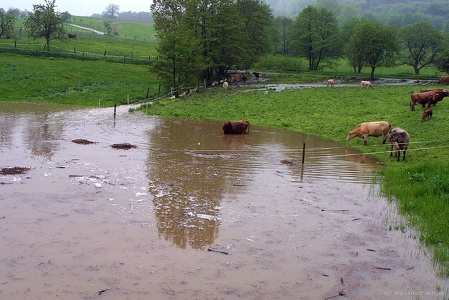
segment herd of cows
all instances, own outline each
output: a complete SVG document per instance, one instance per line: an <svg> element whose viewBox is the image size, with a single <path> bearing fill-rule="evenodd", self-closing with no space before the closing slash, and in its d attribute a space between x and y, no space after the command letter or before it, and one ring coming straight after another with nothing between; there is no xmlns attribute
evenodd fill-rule
<svg viewBox="0 0 449 300"><path fill-rule="evenodd" d="M346 140L350 140L355 137L364 138L364 145L366 145L368 137L371 136L377 137L382 136L382 144L386 143L387 135L390 134L390 156L393 156L393 149L395 149L395 156L397 156L397 161L400 161L400 152L403 152L403 160L405 160L406 153L410 140L410 136L407 131L398 127L391 129L391 123L387 121L378 121L374 122L367 122L359 124L357 127L350 131L346 139ZM444 99L444 97L449 96L449 90L441 89L433 89L431 90L422 90L419 92L411 94L410 106L412 111L414 111L416 105L421 104L423 108L427 107L423 112L422 121L431 118L433 114L431 107ZM441 76L439 82L449 84L449 76ZM372 87L371 83L367 81L361 81L361 87Z"/></svg>
<svg viewBox="0 0 449 300"><path fill-rule="evenodd" d="M369 136L378 137L382 136L382 143L384 145L389 134L390 150L390 156L393 156L393 149L395 149L394 154L399 162L400 158L400 153L403 152L403 160L405 160L407 150L410 140L410 134L405 130L398 127L391 129L391 123L388 121L376 121L372 122L365 122L360 124L348 133L346 140L350 140L356 137L362 138L364 141L364 145L367 145L368 138ZM431 90L421 90L420 92L412 94L410 104L411 110L414 111L416 105L421 104L423 108L428 107L423 112L422 121L431 118L433 113L430 106L435 105L445 97L449 95L449 90L441 89L433 89ZM224 134L249 134L250 122L243 120L238 120L236 121L229 121L225 122L222 128ZM371 88L374 86L368 81L361 81L361 88ZM449 84L449 76L440 76L440 83ZM326 83L327 87L336 85L334 79L329 79Z"/></svg>

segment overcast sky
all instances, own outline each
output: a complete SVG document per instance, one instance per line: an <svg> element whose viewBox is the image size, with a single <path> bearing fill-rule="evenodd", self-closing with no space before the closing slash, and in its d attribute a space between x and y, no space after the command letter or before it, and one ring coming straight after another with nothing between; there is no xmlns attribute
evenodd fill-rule
<svg viewBox="0 0 449 300"><path fill-rule="evenodd" d="M96 13L101 14L109 4L116 4L120 7L120 12L134 11L132 12L150 12L151 0L75 0L56 0L55 4L57 5L56 11L63 12L68 11L71 15L80 16L90 16ZM7 10L10 8L17 8L24 10L32 11L33 4L44 4L45 0L0 0L0 8Z"/></svg>

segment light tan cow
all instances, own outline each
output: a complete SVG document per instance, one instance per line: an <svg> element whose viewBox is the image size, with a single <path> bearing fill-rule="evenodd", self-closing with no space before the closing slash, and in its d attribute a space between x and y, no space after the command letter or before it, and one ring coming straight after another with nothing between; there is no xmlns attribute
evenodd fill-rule
<svg viewBox="0 0 449 300"><path fill-rule="evenodd" d="M382 135L382 144L384 144L387 138L387 136L391 128L391 123L388 121L376 121L372 122L365 122L360 124L355 128L353 130L349 131L348 135L346 139L348 141L355 137L364 138L364 145L367 145L368 137L371 136L377 137Z"/></svg>
<svg viewBox="0 0 449 300"><path fill-rule="evenodd" d="M363 87L369 88L373 88L373 86L371 82L369 81L361 81L361 88L365 88Z"/></svg>

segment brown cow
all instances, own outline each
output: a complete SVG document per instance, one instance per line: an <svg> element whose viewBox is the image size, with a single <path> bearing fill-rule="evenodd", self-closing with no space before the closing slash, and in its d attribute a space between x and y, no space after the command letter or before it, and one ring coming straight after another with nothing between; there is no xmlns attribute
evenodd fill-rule
<svg viewBox="0 0 449 300"><path fill-rule="evenodd" d="M327 86L332 86L333 87L335 83L334 79L328 79L327 82Z"/></svg>
<svg viewBox="0 0 449 300"><path fill-rule="evenodd" d="M404 130L398 127L391 130L390 135L390 139L389 139L391 147L390 150L390 158L392 155L394 146L396 149L395 156L397 156L397 161L401 160L400 159L400 151L404 152L403 153L403 160L405 160L406 152L409 144L410 138L409 134Z"/></svg>
<svg viewBox="0 0 449 300"><path fill-rule="evenodd" d="M78 37L76 36L78 35L69 33L68 36L69 39L75 39Z"/></svg>
<svg viewBox="0 0 449 300"><path fill-rule="evenodd" d="M442 83L449 84L449 76L441 76L439 79L440 82Z"/></svg>
<svg viewBox="0 0 449 300"><path fill-rule="evenodd" d="M431 91L424 92L420 93L412 93L411 96L411 103L410 101L411 110L414 111L417 104L421 104L424 108L427 103L429 109L436 96L437 92L431 90Z"/></svg>
<svg viewBox="0 0 449 300"><path fill-rule="evenodd" d="M354 129L349 132L346 141L353 139L355 137L364 138L364 145L367 145L367 141L369 136L373 136L375 137L382 136L382 144L384 144L387 138L387 136L391 128L391 123L388 121L377 121L373 122L365 122L360 124Z"/></svg>
<svg viewBox="0 0 449 300"><path fill-rule="evenodd" d="M238 74L232 74L228 76L230 76L230 80L233 82L237 82L241 80L239 79L242 79L244 75L240 73L236 73Z"/></svg>
<svg viewBox="0 0 449 300"><path fill-rule="evenodd" d="M434 94L434 96L432 100L430 100L430 104L434 105L435 106L438 102L443 100L445 98L443 97L449 96L449 92L448 90L440 89L424 89L426 90L421 90L420 93L433 92ZM426 104L423 104L423 108L424 106Z"/></svg>
<svg viewBox="0 0 449 300"><path fill-rule="evenodd" d="M423 111L422 121L425 121L425 119L429 119L431 118L433 113L431 108L429 108Z"/></svg>
<svg viewBox="0 0 449 300"><path fill-rule="evenodd" d="M250 123L247 121L242 120L239 120L235 121L231 121L225 122L222 128L224 134L249 134L250 127Z"/></svg>

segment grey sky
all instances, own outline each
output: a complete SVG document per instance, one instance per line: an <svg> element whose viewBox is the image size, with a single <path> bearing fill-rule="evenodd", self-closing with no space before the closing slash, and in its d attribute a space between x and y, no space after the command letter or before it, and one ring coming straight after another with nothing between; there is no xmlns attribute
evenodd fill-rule
<svg viewBox="0 0 449 300"><path fill-rule="evenodd" d="M68 11L71 15L80 16L90 16L95 13L101 14L109 4L118 4L121 12L131 11L136 12L150 12L151 0L75 0L56 0L55 4L57 5L57 11L62 12ZM0 0L0 8L7 10L10 8L17 8L24 10L32 11L33 4L44 4L45 0Z"/></svg>

